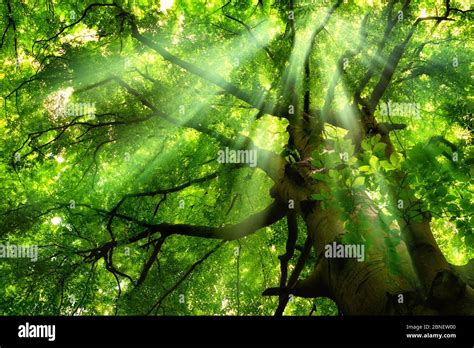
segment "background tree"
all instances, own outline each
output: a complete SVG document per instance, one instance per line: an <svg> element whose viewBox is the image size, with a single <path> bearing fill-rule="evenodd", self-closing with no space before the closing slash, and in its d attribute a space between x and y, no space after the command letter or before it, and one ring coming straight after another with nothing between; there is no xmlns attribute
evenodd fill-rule
<svg viewBox="0 0 474 348"><path fill-rule="evenodd" d="M0 238L1 243L39 245L39 260L1 259L0 306L1 314L256 314L474 314L473 287L472 82L472 12L467 1L263 1L118 1L113 3L3 0L0 24L2 72L1 165ZM326 258L325 246L333 242L365 245L365 260ZM219 163L217 153L223 149L256 151L256 168L244 163Z"/></svg>

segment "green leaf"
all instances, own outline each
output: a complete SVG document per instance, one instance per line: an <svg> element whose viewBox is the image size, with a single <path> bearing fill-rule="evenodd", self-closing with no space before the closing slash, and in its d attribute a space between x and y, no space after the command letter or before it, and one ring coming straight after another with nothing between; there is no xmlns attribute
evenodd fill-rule
<svg viewBox="0 0 474 348"><path fill-rule="evenodd" d="M349 164L347 165L353 165L358 162L358 159L355 157L350 157L347 163Z"/></svg>
<svg viewBox="0 0 474 348"><path fill-rule="evenodd" d="M374 147L373 151L378 153L383 154L387 145L385 143L379 142L381 143L377 143Z"/></svg>
<svg viewBox="0 0 474 348"><path fill-rule="evenodd" d="M324 181L327 179L327 176L321 173L315 173L313 176L313 178L317 180Z"/></svg>
<svg viewBox="0 0 474 348"><path fill-rule="evenodd" d="M365 177L361 176L360 176L356 178L353 182L352 186L353 188L357 188L364 185L365 181Z"/></svg>
<svg viewBox="0 0 474 348"><path fill-rule="evenodd" d="M460 209L459 208L457 205L453 204L449 204L448 206L448 210L451 212L456 212Z"/></svg>
<svg viewBox="0 0 474 348"><path fill-rule="evenodd" d="M384 169L388 171L393 170L396 168L388 162L389 161L383 160L380 162L380 166Z"/></svg>
<svg viewBox="0 0 474 348"><path fill-rule="evenodd" d="M444 201L446 202L450 202L456 199L457 199L457 197L453 195L446 195L448 196L444 197Z"/></svg>
<svg viewBox="0 0 474 348"><path fill-rule="evenodd" d="M370 141L372 145L374 145L378 143L378 141L379 143L381 139L381 135L379 134L377 134L373 137L372 137Z"/></svg>
<svg viewBox="0 0 474 348"><path fill-rule="evenodd" d="M398 168L400 163L400 159L398 153L395 152L390 155L390 161L392 165L396 168Z"/></svg>
<svg viewBox="0 0 474 348"><path fill-rule="evenodd" d="M371 151L371 148L370 141L369 141L366 139L364 139L361 144L362 149L364 149L366 151Z"/></svg>
<svg viewBox="0 0 474 348"><path fill-rule="evenodd" d="M465 199L462 199L460 203L461 203L461 206L464 210L469 211L470 211L472 204L468 199L464 198Z"/></svg>
<svg viewBox="0 0 474 348"><path fill-rule="evenodd" d="M375 156L371 156L369 161L370 165L373 169L377 169L378 167L378 158Z"/></svg>
<svg viewBox="0 0 474 348"><path fill-rule="evenodd" d="M439 187L435 190L435 192L436 196L440 197L444 197L447 193L448 191L445 186L441 186Z"/></svg>
<svg viewBox="0 0 474 348"><path fill-rule="evenodd" d="M337 178L338 174L338 172L336 170L332 169L331 168L328 172L329 177L332 178Z"/></svg>
<svg viewBox="0 0 474 348"><path fill-rule="evenodd" d="M323 194L319 193L315 194L314 193L311 197L315 200L324 200L325 198L325 196Z"/></svg>

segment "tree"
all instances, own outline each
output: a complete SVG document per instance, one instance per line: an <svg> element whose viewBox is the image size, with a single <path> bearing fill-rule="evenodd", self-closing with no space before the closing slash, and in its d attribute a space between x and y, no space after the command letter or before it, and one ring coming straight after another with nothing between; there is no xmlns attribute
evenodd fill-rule
<svg viewBox="0 0 474 348"><path fill-rule="evenodd" d="M21 245L38 246L38 261L20 257L2 258L1 314L272 314L474 314L473 269L472 101L469 70L472 51L472 11L466 1L320 1L209 1L205 4L185 1L118 1L113 3L40 1L35 3L5 0L2 6L2 82L2 164L1 239L5 249Z"/></svg>

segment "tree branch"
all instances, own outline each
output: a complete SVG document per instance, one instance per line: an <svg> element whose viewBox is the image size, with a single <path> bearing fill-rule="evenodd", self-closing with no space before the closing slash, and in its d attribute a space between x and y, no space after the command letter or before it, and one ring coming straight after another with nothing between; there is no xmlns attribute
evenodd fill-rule
<svg viewBox="0 0 474 348"><path fill-rule="evenodd" d="M296 244L298 231L297 220L296 213L291 212L287 215L288 235L286 246L286 253L280 256L279 255L281 272L280 284L280 288L286 288L287 284L288 263L293 256ZM282 316L286 303L286 299L284 294L280 294L279 299L279 304L275 314L277 316Z"/></svg>
<svg viewBox="0 0 474 348"><path fill-rule="evenodd" d="M111 247L118 245L123 245L130 244L150 236L158 232L162 235L170 236L171 235L178 235L198 237L202 238L219 239L228 241L239 239L254 233L258 230L262 228L273 224L286 216L287 210L287 206L276 201L263 210L248 217L236 224L230 224L218 227L183 224L172 224L166 223L154 224L139 220L130 216L118 213L114 213L117 218L131 222L146 229L146 230L130 238L121 241L113 240L107 243ZM84 207L91 209L104 216L109 216L113 212L102 209L93 207L87 204L80 203L76 203L76 207ZM102 250L102 247L86 250L77 251L78 254L88 254ZM63 203L62 207L68 206L68 203Z"/></svg>
<svg viewBox="0 0 474 348"><path fill-rule="evenodd" d="M455 20L447 17L447 16L442 17L432 16L427 17L420 17L415 20L410 31L406 37L403 42L396 46L395 47L388 58L379 80L373 90L368 103L368 111L372 114L389 85L392 79L394 73L402 56L409 41L413 35L419 23L423 21L432 20L445 21L443 20L451 21Z"/></svg>
<svg viewBox="0 0 474 348"><path fill-rule="evenodd" d="M183 60L167 51L166 49L141 34L132 18L130 16L130 22L132 29L132 36L144 45L150 48L162 56L166 60L188 71L193 74L202 78L220 87L228 93L261 111L260 113L272 115L279 117L286 117L283 109L275 107L272 103L264 102L266 101L261 102L263 93L256 97L254 97L240 89L234 85L224 80L222 77L215 73L210 71L206 71L199 67L193 64Z"/></svg>
<svg viewBox="0 0 474 348"><path fill-rule="evenodd" d="M362 51L365 42L367 38L367 32L366 28L368 20L368 14L363 18L359 33L360 37L359 44L355 50L347 50L340 58L337 64L337 68L330 85L327 93L324 105L322 111L322 119L325 120L328 118L330 107L334 97L334 93L338 82L341 75L343 71L344 65L344 60L357 55Z"/></svg>
<svg viewBox="0 0 474 348"><path fill-rule="evenodd" d="M165 241L166 237L163 236L158 239L159 240L155 243L153 251L150 257L145 264L142 271L140 276L136 283L136 287L139 287L145 280L150 269L157 257Z"/></svg>
<svg viewBox="0 0 474 348"><path fill-rule="evenodd" d="M257 151L257 161L256 166L264 171L272 180L277 181L282 177L283 169L285 162L284 158L271 151L260 148L255 145L251 138L241 135L236 139L230 139L202 124L198 118L199 115L189 120L183 124L176 119L170 116L156 107L136 90L119 78L115 76L111 76L103 80L77 90L76 93L78 93L98 87L113 81L115 81L129 93L135 97L145 106L153 111L153 114L147 117L157 116L179 127L185 127L194 129L215 139L223 146L231 147L236 150L244 150L249 149Z"/></svg>
<svg viewBox="0 0 474 348"><path fill-rule="evenodd" d="M257 46L264 50L267 54L269 58L270 58L273 62L274 58L268 47L261 45L258 40L255 36L252 31L252 28L249 26L244 22L230 15L226 14L225 13L225 17L226 17L234 21L235 21L243 26L255 42Z"/></svg>
<svg viewBox="0 0 474 348"><path fill-rule="evenodd" d="M158 300L151 308L147 313L147 316L151 314L155 308L158 308L166 297L179 287L180 284L184 282L184 281L195 269L195 268L201 264L215 252L226 242L221 242L215 247L207 253L200 259L194 263L178 281L169 289L162 295L160 297Z"/></svg>
<svg viewBox="0 0 474 348"><path fill-rule="evenodd" d="M63 27L54 35L53 36L48 38L49 39L43 39L34 41L31 51L32 52L34 53L35 44L42 43L44 48L44 43L46 43L53 40L58 37L66 30L76 25L86 18L86 16L89 11L96 7L114 7L122 11L123 11L121 7L114 3L110 4L104 3L93 3L86 7L86 8L80 18L70 24Z"/></svg>
<svg viewBox="0 0 474 348"><path fill-rule="evenodd" d="M305 81L304 86L305 84L304 99L304 109L303 107L305 113L309 113L310 109L310 77L311 79L310 72L310 59L311 53L315 44L315 40L317 35L324 29L329 20L331 16L335 11L343 2L343 0L338 0L328 11L325 17L322 22L319 26L315 28L310 39L310 46L308 50L305 54L304 61Z"/></svg>
<svg viewBox="0 0 474 348"><path fill-rule="evenodd" d="M354 104L357 105L363 102L361 98L361 94L363 90L368 83L371 79L376 69L379 65L379 59L391 33L395 26L397 22L397 18L392 18L393 8L397 0L391 0L387 8L387 23L385 27L384 34L381 40L378 45L377 50L374 54L369 64L369 68L359 84L359 85L354 95ZM404 13L409 6L410 0L406 0L401 10Z"/></svg>

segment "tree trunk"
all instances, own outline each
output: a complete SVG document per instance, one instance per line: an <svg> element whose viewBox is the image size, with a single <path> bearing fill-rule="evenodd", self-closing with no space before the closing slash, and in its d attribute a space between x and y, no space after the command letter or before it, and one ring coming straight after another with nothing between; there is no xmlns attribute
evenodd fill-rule
<svg viewBox="0 0 474 348"><path fill-rule="evenodd" d="M298 281L286 291L296 296L307 297L328 297L335 301L343 315L372 315L389 314L412 315L457 315L474 313L474 300L472 284L472 272L468 274L467 267L457 269L449 264L436 243L431 230L429 213L423 213L421 221L398 221L401 231L402 241L396 246L396 252L400 259L398 274L391 271L384 261L388 252L385 241L386 235L380 225L375 209L357 207L356 212L361 212L370 222L362 234L372 241L365 251L365 260L361 262L354 258L325 258L325 246L334 242L339 243L346 232L343 219L337 209L322 208L321 201L311 200L311 194L326 189L325 184L312 180L312 169L306 160L296 166L287 164L285 168L283 178L273 190L273 196L283 201L294 200L296 209L303 217L316 254L316 260L312 275L306 279ZM299 153L309 156L314 149L316 143L309 141L311 130L306 124L304 132L299 126L291 129ZM390 153L394 149L389 138L385 137ZM357 220L355 212L353 219Z"/></svg>

